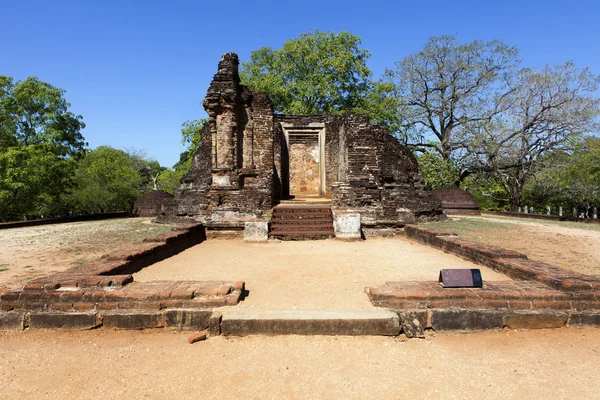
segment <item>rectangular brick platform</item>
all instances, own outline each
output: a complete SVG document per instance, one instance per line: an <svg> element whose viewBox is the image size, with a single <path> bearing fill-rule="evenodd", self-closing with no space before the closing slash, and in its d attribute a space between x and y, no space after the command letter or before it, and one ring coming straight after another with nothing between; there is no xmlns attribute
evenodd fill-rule
<svg viewBox="0 0 600 400"><path fill-rule="evenodd" d="M523 254L509 250L497 248L459 238L456 234L433 228L407 226L405 230L408 237L508 275L513 281L484 282L484 288L443 288L436 282L389 282L378 287L366 288L366 292L374 306L387 308L399 314L403 331L409 337L421 337L425 328L438 330L473 330L511 328L553 328L565 326L600 326L600 279L595 278L529 259Z"/></svg>
<svg viewBox="0 0 600 400"><path fill-rule="evenodd" d="M459 256L475 263L486 266L505 274L513 279L537 281L555 289L563 291L595 291L600 290L600 279L564 269L548 264L528 259L526 255L509 250L494 247L460 238L455 234L436 229L411 225L405 228L406 234L410 238Z"/></svg>
<svg viewBox="0 0 600 400"><path fill-rule="evenodd" d="M239 302L244 290L244 282L202 281L168 281L134 282L131 273L176 254L205 240L204 227L199 224L177 226L170 232L146 240L142 243L125 250L107 254L95 262L30 281L20 290L0 294L0 329L49 328L88 329L100 326L135 329L163 327L175 327L181 329L205 329L213 311L221 307L235 305Z"/></svg>

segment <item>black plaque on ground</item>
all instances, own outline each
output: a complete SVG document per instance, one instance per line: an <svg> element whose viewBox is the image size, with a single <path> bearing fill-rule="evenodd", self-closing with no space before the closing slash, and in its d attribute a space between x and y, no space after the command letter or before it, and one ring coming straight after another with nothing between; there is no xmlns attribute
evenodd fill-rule
<svg viewBox="0 0 600 400"><path fill-rule="evenodd" d="M445 288L455 288L476 287L481 288L483 285L480 269L442 269L440 271L438 283Z"/></svg>

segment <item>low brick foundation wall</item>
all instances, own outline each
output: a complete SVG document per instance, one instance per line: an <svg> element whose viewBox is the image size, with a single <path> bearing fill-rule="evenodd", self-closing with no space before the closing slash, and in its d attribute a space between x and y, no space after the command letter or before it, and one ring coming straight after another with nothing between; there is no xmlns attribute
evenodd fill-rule
<svg viewBox="0 0 600 400"><path fill-rule="evenodd" d="M530 260L524 254L479 243L460 238L454 233L442 231L438 229L410 225L405 228L406 235L410 238L440 249L446 252L451 253L478 264L483 265L505 274L513 279L538 281L557 290L570 291L595 291L600 290L600 279L560 268L546 263Z"/></svg>
<svg viewBox="0 0 600 400"><path fill-rule="evenodd" d="M30 281L20 290L0 294L0 328L62 328L83 329L101 326L136 329L162 327L195 329L204 324L215 309L226 306L237 305L244 291L244 282L200 281L168 281L134 282L131 274L143 268L172 256L207 239L202 224L179 225L170 232L146 240L141 244L133 246L129 249L107 254L98 261Z"/></svg>
<svg viewBox="0 0 600 400"><path fill-rule="evenodd" d="M600 326L600 279L570 271L544 263L531 260L524 254L463 239L453 233L432 228L410 225L404 228L409 238L459 256L480 265L486 266L512 277L513 281L484 282L484 288L443 288L436 282L389 282L383 285L365 289L374 306L387 308L399 314L403 331L409 337L422 337L423 329L430 328L437 330L479 330L509 328L553 328L567 326Z"/></svg>

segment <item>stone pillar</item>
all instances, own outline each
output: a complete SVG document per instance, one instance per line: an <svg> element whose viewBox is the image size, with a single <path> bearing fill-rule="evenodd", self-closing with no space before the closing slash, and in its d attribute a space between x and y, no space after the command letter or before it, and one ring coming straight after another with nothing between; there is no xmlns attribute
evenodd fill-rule
<svg viewBox="0 0 600 400"><path fill-rule="evenodd" d="M530 213L534 213L534 207L532 207L534 206L530 207L529 211Z"/></svg>
<svg viewBox="0 0 600 400"><path fill-rule="evenodd" d="M518 213L521 213L522 212L522 208L520 207L518 207Z"/></svg>
<svg viewBox="0 0 600 400"><path fill-rule="evenodd" d="M574 218L578 218L578 212L577 207L573 207L573 216Z"/></svg>
<svg viewBox="0 0 600 400"><path fill-rule="evenodd" d="M219 63L218 70L207 92L204 103L204 107L209 117L209 127L213 139L212 143L213 147L213 186L220 187L237 186L236 170L238 162L237 152L239 131L238 127L240 108L240 90L238 70L239 59L235 53L225 53Z"/></svg>
<svg viewBox="0 0 600 400"><path fill-rule="evenodd" d="M593 210L593 218L596 219L598 218L597 207L594 207Z"/></svg>
<svg viewBox="0 0 600 400"><path fill-rule="evenodd" d="M546 215L550 215L551 214L551 210L550 206L546 206Z"/></svg>
<svg viewBox="0 0 600 400"><path fill-rule="evenodd" d="M523 211L526 215L528 212L528 207L526 204L524 207L524 211Z"/></svg>
<svg viewBox="0 0 600 400"><path fill-rule="evenodd" d="M563 216L563 209L561 205L559 208L559 216L563 217L561 216Z"/></svg>

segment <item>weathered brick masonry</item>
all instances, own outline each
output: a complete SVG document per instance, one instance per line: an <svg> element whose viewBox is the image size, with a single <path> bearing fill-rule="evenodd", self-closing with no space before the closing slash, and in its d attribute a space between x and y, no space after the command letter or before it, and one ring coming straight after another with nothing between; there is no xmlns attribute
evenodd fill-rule
<svg viewBox="0 0 600 400"><path fill-rule="evenodd" d="M436 281L422 282L390 282L378 287L366 289L373 305L394 310L400 314L404 330L409 334L420 335L418 328L432 328L438 330L467 330L511 328L548 328L566 326L600 326L600 279L570 271L547 264L530 260L523 254L462 239L455 234L432 228L408 226L404 229L408 237L508 275L515 281L486 282L483 288L442 288ZM411 321L417 320L417 328Z"/></svg>
<svg viewBox="0 0 600 400"><path fill-rule="evenodd" d="M166 209L162 219L189 218L205 223L208 229L241 227L245 221L268 217L272 207L280 201L303 192L295 186L290 190L290 145L301 140L309 141L315 146L304 146L318 162L322 170L292 166L292 172L302 170L312 176L299 182L311 182L310 194L315 193L314 186L319 182L319 195L332 198L332 207L341 211L354 211L360 213L364 226L399 226L418 221L437 219L443 216L440 202L434 198L425 186L414 155L383 129L370 124L367 117L359 115L290 116L274 114L271 102L265 94L251 91L240 84L237 55L228 52L223 57L205 97L204 106L210 118L204 129L202 144L195 154L191 170L183 177L177 197Z"/></svg>
<svg viewBox="0 0 600 400"><path fill-rule="evenodd" d="M107 254L96 262L30 281L20 290L0 294L0 328L54 328L87 329L100 326L135 329L165 327L181 329L207 329L214 309L237 304L244 289L244 282L200 281L168 281L134 282L131 274L203 241L205 237L203 225L197 224L177 227L172 231L156 237L147 239L141 244L126 250Z"/></svg>
<svg viewBox="0 0 600 400"><path fill-rule="evenodd" d="M174 196L172 194L159 190L154 190L144 194L137 199L134 204L132 214L138 217L157 217L163 213L163 207L168 204Z"/></svg>

